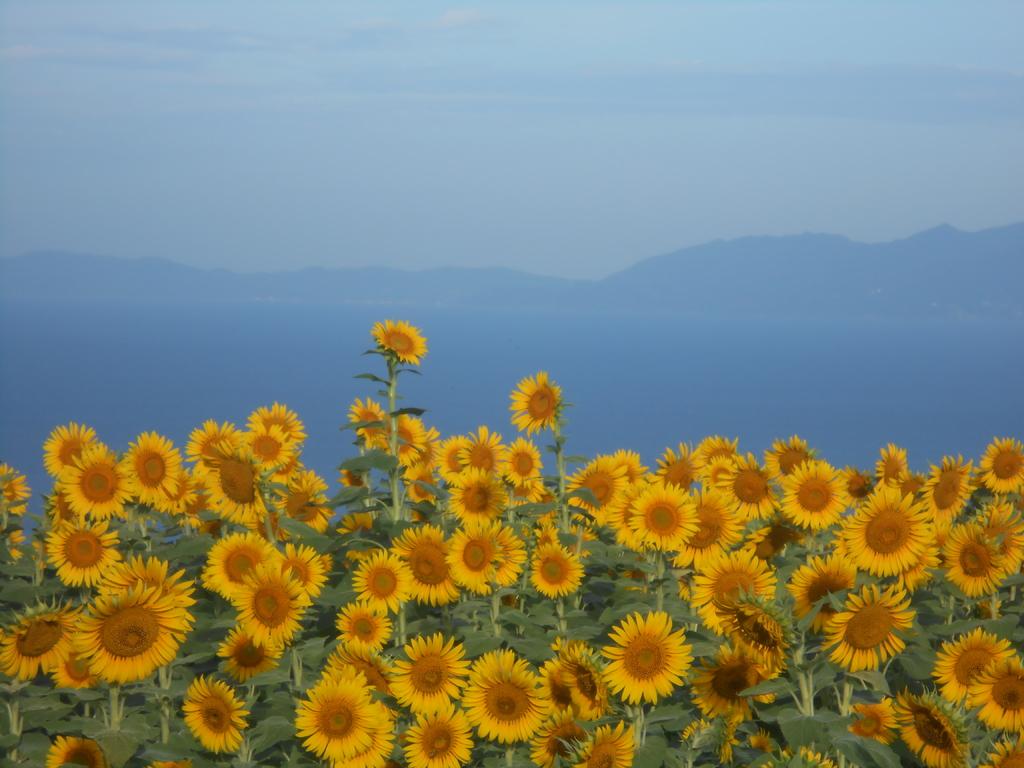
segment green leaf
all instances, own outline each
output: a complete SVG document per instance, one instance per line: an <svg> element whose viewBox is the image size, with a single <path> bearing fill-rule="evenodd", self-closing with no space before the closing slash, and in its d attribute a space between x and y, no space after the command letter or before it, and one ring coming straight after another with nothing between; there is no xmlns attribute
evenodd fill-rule
<svg viewBox="0 0 1024 768"><path fill-rule="evenodd" d="M877 670L864 670L857 672L847 673L847 676L858 680L870 689L883 694L888 694L890 690L885 675Z"/></svg>
<svg viewBox="0 0 1024 768"><path fill-rule="evenodd" d="M275 715L261 720L249 729L250 744L255 755L294 738L295 732L292 720L282 716Z"/></svg>
<svg viewBox="0 0 1024 768"><path fill-rule="evenodd" d="M398 463L394 457L383 451L379 450L372 450L362 455L354 457L343 462L339 466L339 470L346 470L354 472L366 472L375 469L384 472L388 472L397 467Z"/></svg>
<svg viewBox="0 0 1024 768"><path fill-rule="evenodd" d="M667 749L667 742L663 735L655 734L648 734L645 744L636 752L633 764L634 768L661 768L664 764L664 760Z"/></svg>
<svg viewBox="0 0 1024 768"><path fill-rule="evenodd" d="M824 745L828 743L828 738L824 724L819 718L800 715L794 712L787 712L784 716L779 718L778 723L785 737L788 747L795 749L801 746L810 746L814 744Z"/></svg>
<svg viewBox="0 0 1024 768"><path fill-rule="evenodd" d="M97 734L94 738L101 746L111 768L122 768L137 751L141 741L123 730L121 731L104 731Z"/></svg>

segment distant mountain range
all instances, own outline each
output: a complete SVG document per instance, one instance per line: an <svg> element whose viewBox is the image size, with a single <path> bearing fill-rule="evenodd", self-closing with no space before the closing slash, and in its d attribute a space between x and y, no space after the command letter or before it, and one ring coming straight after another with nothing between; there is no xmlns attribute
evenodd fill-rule
<svg viewBox="0 0 1024 768"><path fill-rule="evenodd" d="M381 268L312 268L276 273L243 273L201 269L159 259L122 259L95 255L46 251L0 260L0 301L88 301L330 303L395 307L412 306L614 312L651 312L687 316L778 317L976 317L1024 319L1024 223L973 232L942 226L896 241L868 245L835 235L808 234L720 240L654 257L598 281L568 280L503 269L452 268L409 271Z"/></svg>

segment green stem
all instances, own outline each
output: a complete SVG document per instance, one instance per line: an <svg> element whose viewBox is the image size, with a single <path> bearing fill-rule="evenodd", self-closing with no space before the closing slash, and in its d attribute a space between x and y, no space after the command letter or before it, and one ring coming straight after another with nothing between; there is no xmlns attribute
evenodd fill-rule
<svg viewBox="0 0 1024 768"><path fill-rule="evenodd" d="M20 711L19 702L15 699L6 703L8 714L10 729L10 734L16 738L10 754L12 762L18 762L18 755L17 746L19 742L23 727L23 723Z"/></svg>
<svg viewBox="0 0 1024 768"><path fill-rule="evenodd" d="M657 550L655 556L655 570L656 592L656 610L660 612L664 610L664 587L665 561L663 552Z"/></svg>
<svg viewBox="0 0 1024 768"><path fill-rule="evenodd" d="M565 615L565 601L564 597L559 597L556 603L556 608L559 628L558 631L560 637L567 638L567 623Z"/></svg>
<svg viewBox="0 0 1024 768"><path fill-rule="evenodd" d="M390 489L392 505L392 519L396 522L402 519L401 489L398 460L399 456L399 443L397 426L398 418L394 413L397 409L397 367L396 360L390 355L387 360L388 372L388 383L389 443L389 453L395 459L396 464L389 472Z"/></svg>
<svg viewBox="0 0 1024 768"><path fill-rule="evenodd" d="M492 591L491 598L491 609L490 614L492 627L495 638L501 638L502 632L500 624L498 620L500 612L500 598L497 589Z"/></svg>
<svg viewBox="0 0 1024 768"><path fill-rule="evenodd" d="M406 605L403 601L400 606L398 614L398 646L404 646L407 640L406 613Z"/></svg>
<svg viewBox="0 0 1024 768"><path fill-rule="evenodd" d="M564 452L564 440L561 433L561 423L559 418L552 427L556 459L556 465L558 488L558 496L557 500L559 515L559 527L561 533L568 533L570 529L570 523L568 505L565 497L566 493L566 470Z"/></svg>
<svg viewBox="0 0 1024 768"><path fill-rule="evenodd" d="M506 766L513 766L515 761L515 749L511 746L506 748L505 758L506 758Z"/></svg>
<svg viewBox="0 0 1024 768"><path fill-rule="evenodd" d="M301 657L296 647L293 646L291 652L291 668L293 683L296 690L302 690L303 674L303 665Z"/></svg>
<svg viewBox="0 0 1024 768"><path fill-rule="evenodd" d="M852 693L853 689L851 684L848 679L844 679L838 702L839 712L844 717L849 715L852 710Z"/></svg>
<svg viewBox="0 0 1024 768"><path fill-rule="evenodd" d="M120 697L120 686L111 684L109 692L110 718L110 731L119 731L123 715L123 703Z"/></svg>

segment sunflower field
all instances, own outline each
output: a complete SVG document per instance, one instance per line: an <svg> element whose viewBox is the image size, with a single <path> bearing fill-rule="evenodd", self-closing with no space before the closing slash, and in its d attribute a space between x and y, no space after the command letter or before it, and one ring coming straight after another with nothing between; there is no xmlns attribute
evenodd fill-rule
<svg viewBox="0 0 1024 768"><path fill-rule="evenodd" d="M0 464L1 515L0 656L2 766L336 766L343 768L502 766L617 768L736 766L1024 767L1024 612L1018 592L1024 585L1024 444L997 437L977 459L949 456L919 475L901 448L890 443L864 468L833 466L798 436L776 441L760 458L721 435L671 447L649 468L633 450L587 458L569 454L567 408L561 388L543 372L522 379L510 394L511 425L443 438L399 392L428 351L423 334L409 323L385 321L372 328L374 371L358 375L368 389L343 418L354 447L330 483L302 465L304 426L298 415L280 403L254 411L245 426L207 420L182 447L151 431L116 451L86 425L57 426L42 449L53 483L38 510L30 509L31 493L18 469Z"/></svg>

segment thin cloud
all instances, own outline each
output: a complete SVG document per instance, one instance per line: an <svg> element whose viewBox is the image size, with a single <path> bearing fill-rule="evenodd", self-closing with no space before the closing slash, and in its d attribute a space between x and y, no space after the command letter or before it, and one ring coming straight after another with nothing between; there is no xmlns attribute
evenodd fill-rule
<svg viewBox="0 0 1024 768"><path fill-rule="evenodd" d="M458 29L478 26L484 23L488 18L478 10L474 9L448 9L435 20L433 26L442 29Z"/></svg>

